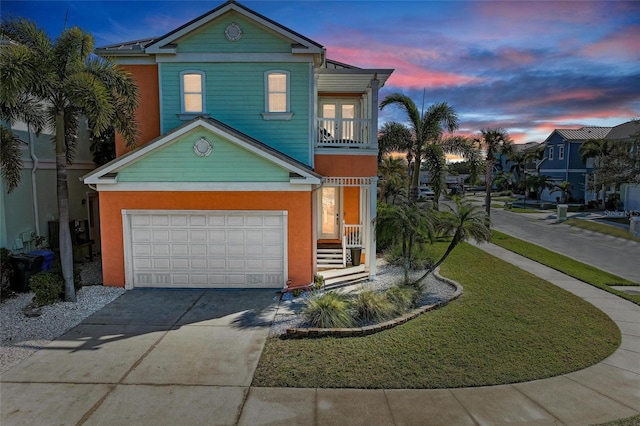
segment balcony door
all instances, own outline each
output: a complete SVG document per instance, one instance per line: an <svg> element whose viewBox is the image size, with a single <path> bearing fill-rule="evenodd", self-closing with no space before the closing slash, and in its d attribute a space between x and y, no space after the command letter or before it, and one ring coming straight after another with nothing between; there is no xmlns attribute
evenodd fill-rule
<svg viewBox="0 0 640 426"><path fill-rule="evenodd" d="M355 140L355 135L354 126L356 115L356 102L351 100L340 100L328 101L321 101L321 109L322 127L330 136L333 140Z"/></svg>
<svg viewBox="0 0 640 426"><path fill-rule="evenodd" d="M340 239L340 187L322 187L319 193L320 201L319 205L320 209L319 238L322 239Z"/></svg>

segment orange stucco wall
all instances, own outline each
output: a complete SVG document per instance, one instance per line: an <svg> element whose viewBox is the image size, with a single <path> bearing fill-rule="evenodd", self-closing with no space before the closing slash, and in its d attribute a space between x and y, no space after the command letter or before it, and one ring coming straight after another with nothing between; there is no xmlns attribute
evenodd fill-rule
<svg viewBox="0 0 640 426"><path fill-rule="evenodd" d="M324 176L330 176L369 177L377 176L377 156L337 155L315 155L315 171Z"/></svg>
<svg viewBox="0 0 640 426"><path fill-rule="evenodd" d="M343 218L347 224L360 224L360 187L343 187L343 194Z"/></svg>
<svg viewBox="0 0 640 426"><path fill-rule="evenodd" d="M130 73L138 88L140 94L138 107L136 113L139 134L137 142L137 146L142 145L159 136L160 132L159 90L158 70L157 65L121 65L121 67ZM120 156L131 150L126 147L122 138L116 133L116 156Z"/></svg>
<svg viewBox="0 0 640 426"><path fill-rule="evenodd" d="M103 279L104 285L124 287L125 283L122 209L161 210L275 210L288 211L288 278L292 280L292 287L307 284L313 281L313 271L312 208L312 192L137 192L104 192L100 193L100 213L102 244Z"/></svg>

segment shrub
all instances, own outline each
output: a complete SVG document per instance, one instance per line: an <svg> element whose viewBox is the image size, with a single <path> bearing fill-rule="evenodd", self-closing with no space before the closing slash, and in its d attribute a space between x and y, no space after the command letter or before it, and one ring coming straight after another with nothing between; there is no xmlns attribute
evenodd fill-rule
<svg viewBox="0 0 640 426"><path fill-rule="evenodd" d="M419 293L414 287L408 286L395 286L388 289L386 293L387 298L394 306L396 314L402 314L410 309L414 306Z"/></svg>
<svg viewBox="0 0 640 426"><path fill-rule="evenodd" d="M64 295L64 282L61 275L58 274L53 271L42 271L30 277L30 287L34 294L34 301L38 306L47 305L58 302L61 298L61 294Z"/></svg>
<svg viewBox="0 0 640 426"><path fill-rule="evenodd" d="M385 293L370 291L364 291L357 294L354 301L354 309L358 320L362 321L366 323L377 321L382 321L391 317L395 311L395 306L387 297Z"/></svg>
<svg viewBox="0 0 640 426"><path fill-rule="evenodd" d="M333 292L328 292L310 297L302 313L305 320L311 327L324 328L338 328L349 327L353 325L353 319L351 315L351 307L347 297Z"/></svg>
<svg viewBox="0 0 640 426"><path fill-rule="evenodd" d="M4 248L0 248L0 300L4 300L10 298L14 293L10 287L11 283L10 283L13 272L13 267L9 259L11 253L8 249Z"/></svg>

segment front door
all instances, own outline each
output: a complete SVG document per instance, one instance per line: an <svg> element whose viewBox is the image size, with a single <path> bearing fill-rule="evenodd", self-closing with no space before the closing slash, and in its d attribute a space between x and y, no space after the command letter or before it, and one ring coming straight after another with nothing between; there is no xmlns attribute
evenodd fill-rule
<svg viewBox="0 0 640 426"><path fill-rule="evenodd" d="M340 239L340 187L322 187L319 192L321 200L320 201L320 211L319 238L322 239Z"/></svg>

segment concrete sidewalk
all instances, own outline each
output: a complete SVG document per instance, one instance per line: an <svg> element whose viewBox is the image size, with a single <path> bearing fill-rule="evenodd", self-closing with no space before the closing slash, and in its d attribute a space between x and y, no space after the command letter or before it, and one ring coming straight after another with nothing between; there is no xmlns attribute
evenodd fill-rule
<svg viewBox="0 0 640 426"><path fill-rule="evenodd" d="M609 315L622 330L622 345L609 358L587 369L544 380L500 386L435 390L385 390L258 388L249 386L277 306L270 297L255 296L251 310L229 294L194 290L178 291L131 291L2 376L1 421L2 426L19 424L156 425L242 424L301 425L398 425L593 424L640 414L640 307L491 244L481 244L481 249L527 270L585 299Z"/></svg>

